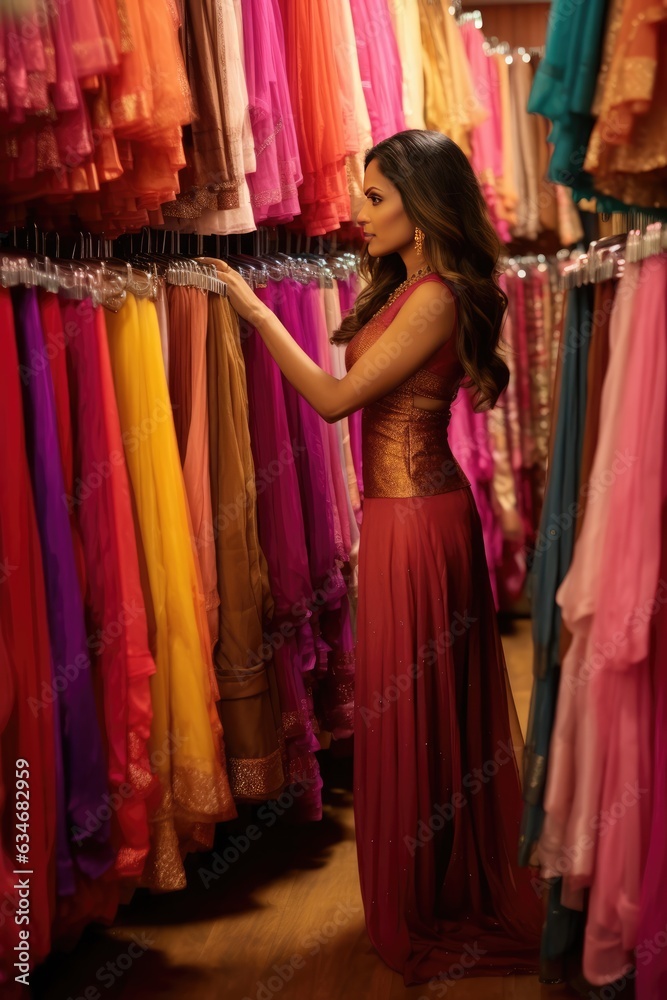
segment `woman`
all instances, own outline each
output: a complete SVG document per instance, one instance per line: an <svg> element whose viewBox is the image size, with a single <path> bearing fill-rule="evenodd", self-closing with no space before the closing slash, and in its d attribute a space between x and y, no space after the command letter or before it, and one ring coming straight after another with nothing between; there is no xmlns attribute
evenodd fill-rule
<svg viewBox="0 0 667 1000"><path fill-rule="evenodd" d="M227 264L216 262L236 310L256 328L287 379L328 422L362 408L365 497L359 556L359 591L355 702L354 810L361 888L369 937L388 966L402 973L406 985L431 981L439 990L460 976L536 971L542 908L527 871L516 866L521 796L517 757L522 741L498 631L479 517L469 483L448 447L447 432L451 404L461 383L473 389L476 409L492 408L510 375L497 350L506 301L494 278L500 248L469 161L455 143L437 132L407 130L377 144L365 155L365 203L358 217L366 242L360 266L369 283L334 338L346 343L346 376L339 380L319 369Z"/></svg>

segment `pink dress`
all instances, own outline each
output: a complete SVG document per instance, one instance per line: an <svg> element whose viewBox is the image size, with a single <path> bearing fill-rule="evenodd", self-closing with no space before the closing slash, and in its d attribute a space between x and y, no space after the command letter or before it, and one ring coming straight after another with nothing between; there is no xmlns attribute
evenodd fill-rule
<svg viewBox="0 0 667 1000"><path fill-rule="evenodd" d="M650 614L644 613L655 597L661 555L656 542L661 524L661 487L667 358L664 293L667 261L663 261L660 276L640 284L638 266L629 265L618 289L610 327L610 362L602 393L600 435L590 479L585 519L569 572L556 595L573 640L563 664L545 798L546 819L539 849L546 875L563 874L562 902L576 909L583 905L582 889L590 887L583 962L584 976L595 985L609 982L625 974L636 943L642 873L646 857L651 810L651 680L649 664ZM645 320L642 350L631 350L632 325L637 314Z"/></svg>
<svg viewBox="0 0 667 1000"><path fill-rule="evenodd" d="M653 794L650 838L642 883L639 922L637 932L637 980L636 995L641 1000L665 996L667 992L667 953L664 947L667 922L667 900L664 889L667 879L667 853L664 848L667 838L667 589L664 582L667 578L667 499L667 462L663 462L663 513L661 530L662 548L658 595L660 606L654 617L654 642L652 652L652 677L656 698L653 763Z"/></svg>
<svg viewBox="0 0 667 1000"><path fill-rule="evenodd" d="M274 224L291 220L300 212L297 187L303 180L285 66L284 41L281 17L276 0L242 0L244 57L250 117L255 147L256 171L247 176L255 222L258 226L269 219Z"/></svg>
<svg viewBox="0 0 667 1000"><path fill-rule="evenodd" d="M497 570L502 565L503 541L501 528L492 505L491 490L494 471L494 464L487 424L487 413L474 413L469 391L461 389L453 406L449 434L453 450L470 483L482 524L487 561L496 610L499 606L497 579Z"/></svg>
<svg viewBox="0 0 667 1000"><path fill-rule="evenodd" d="M507 221L499 216L499 200L495 181L502 177L502 140L499 84L497 62L486 55L483 47L484 39L482 32L468 21L459 28L469 63L476 95L480 103L488 109L490 115L473 127L471 133L471 163L480 182L493 224L501 240L508 243L511 236Z"/></svg>
<svg viewBox="0 0 667 1000"><path fill-rule="evenodd" d="M399 52L389 11L388 0L351 0L351 5L360 71L371 125L373 142L376 143L406 128L403 107L403 78Z"/></svg>

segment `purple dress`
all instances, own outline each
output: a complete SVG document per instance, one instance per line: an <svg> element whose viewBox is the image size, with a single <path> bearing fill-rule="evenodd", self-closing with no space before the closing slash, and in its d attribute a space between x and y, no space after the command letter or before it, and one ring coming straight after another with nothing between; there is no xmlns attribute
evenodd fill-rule
<svg viewBox="0 0 667 1000"><path fill-rule="evenodd" d="M299 797L290 811L290 818L302 820L320 819L322 814L321 793L322 781L315 752L320 748L315 733L311 688L316 658L310 606L313 598L303 515L292 440L286 412L282 375L257 332L251 328L244 328L242 338L247 374L251 442L258 483L258 519L260 542L267 561L275 611L269 630L282 713L290 783L304 783L308 791ZM278 309L279 289L273 282L258 291L258 295L274 313Z"/></svg>
<svg viewBox="0 0 667 1000"><path fill-rule="evenodd" d="M339 480L339 491L344 489L334 426L326 423L295 389L283 378L287 411L292 437L299 445L296 461L310 564L312 592L315 597L312 624L316 638L317 660L315 675L318 680L316 699L318 713L327 729L337 738L350 735L353 727L353 654L354 640L350 621L347 588L341 568L349 559L349 526L341 527L341 497L335 486ZM328 369L328 345L320 317L319 290L315 283L304 285L292 279L284 279L280 286L281 294L276 306L278 316L302 349L323 368ZM343 497L344 514L347 519L347 503ZM322 335L326 350L322 352Z"/></svg>
<svg viewBox="0 0 667 1000"><path fill-rule="evenodd" d="M357 410L348 416L348 423L350 435L350 444L360 497L362 501L364 493L362 463L361 428L361 410ZM342 318L353 309L358 292L357 286L358 282L357 276L352 273L347 280L338 280L341 314ZM360 509L357 519L361 523L362 513Z"/></svg>
<svg viewBox="0 0 667 1000"><path fill-rule="evenodd" d="M94 695L82 599L74 555L60 455L53 388L35 289L18 289L14 291L17 321L17 344L22 376L26 440L42 553L53 666L53 699L59 709L54 715L57 729L55 753L58 790L61 808L57 838L57 868L58 892L64 896L75 892L72 858L84 874L96 879L113 864L114 855L109 843L110 823L99 815L107 788L105 760Z"/></svg>
<svg viewBox="0 0 667 1000"><path fill-rule="evenodd" d="M255 146L256 171L247 176L254 218L257 225L270 220L274 224L292 220L300 211L297 187L303 179L286 72L282 21L276 0L242 0L245 71L251 122Z"/></svg>

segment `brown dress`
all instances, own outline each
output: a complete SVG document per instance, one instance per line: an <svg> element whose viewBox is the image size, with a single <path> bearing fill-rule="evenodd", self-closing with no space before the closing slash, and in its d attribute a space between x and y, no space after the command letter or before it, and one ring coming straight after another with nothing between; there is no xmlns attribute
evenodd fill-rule
<svg viewBox="0 0 667 1000"><path fill-rule="evenodd" d="M216 548L219 598L219 642L215 652L215 668L221 699L219 704L225 735L229 779L235 799L260 800L271 797L285 785L279 737L280 713L272 664L263 662L258 655L263 642L263 619L272 615L274 606L268 583L268 567L258 540L255 479L248 421L248 400L237 318L227 301L210 295L207 346L207 364L213 533Z"/></svg>

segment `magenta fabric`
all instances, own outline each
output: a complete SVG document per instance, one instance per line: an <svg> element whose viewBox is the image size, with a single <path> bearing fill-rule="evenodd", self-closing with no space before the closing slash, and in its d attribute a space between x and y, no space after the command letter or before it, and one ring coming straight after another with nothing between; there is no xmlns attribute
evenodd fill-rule
<svg viewBox="0 0 667 1000"><path fill-rule="evenodd" d="M270 635L280 635L281 624L289 624L290 630L283 642L273 644L275 672L279 692L288 760L289 782L302 782L308 788L290 811L290 817L302 820L320 819L322 814L321 791L322 781L315 752L320 748L313 727L314 714L309 687L316 662L315 640L310 621L312 614L309 606L313 596L308 559L304 521L281 373L256 330L247 327L243 333L243 348L246 362L251 442L256 474L266 486L257 495L259 538L268 564L270 584L275 603L275 612L271 622ZM278 286L272 283L257 290L259 296L275 313L281 294ZM280 474L270 474L276 467Z"/></svg>
<svg viewBox="0 0 667 1000"><path fill-rule="evenodd" d="M295 461L301 494L314 604L311 622L316 638L317 662L314 675L317 679L316 700L319 715L335 739L351 735L353 727L354 644L346 584L342 574L342 566L349 561L349 527L346 498L341 491L345 489L339 455L331 432L336 427L326 423L283 377L286 407L292 440L299 442ZM281 294L276 304L277 314L299 345L323 368L328 365L329 347L318 298L320 293L315 283L306 285L291 279L283 279L280 286ZM344 519L340 517L341 499L344 507Z"/></svg>
<svg viewBox="0 0 667 1000"><path fill-rule="evenodd" d="M297 187L303 180L286 72L283 27L277 0L242 0L245 74L256 159L256 172L247 175L254 218L257 225L270 221L274 225L292 220L300 211Z"/></svg>
<svg viewBox="0 0 667 1000"><path fill-rule="evenodd" d="M18 355L26 377L22 386L27 448L41 545L53 666L54 703L59 707L53 718L59 728L56 739L62 741L62 773L60 769L60 752L56 750L57 783L64 805L58 829L58 891L64 895L73 894L75 885L72 859L84 874L97 878L113 864L113 853L109 844L110 829L108 819L92 830L87 814L95 815L104 803L103 795L107 790L105 761L93 690L84 611L76 568L67 508L62 498L66 495L58 440L55 403L48 360L44 358L44 341L36 290L16 289L15 293ZM75 843L73 831L79 831L80 844Z"/></svg>
<svg viewBox="0 0 667 1000"><path fill-rule="evenodd" d="M451 410L451 417L448 433L453 453L469 480L482 525L485 549L495 607L499 607L497 575L502 565L503 555L503 540L501 527L492 505L492 485L494 466L487 426L487 414L474 412L469 391L460 389Z"/></svg>
<svg viewBox="0 0 667 1000"><path fill-rule="evenodd" d="M371 124L373 142L376 143L406 128L402 102L402 71L399 54L388 4L391 0L351 0L351 6L358 57L363 89Z"/></svg>

